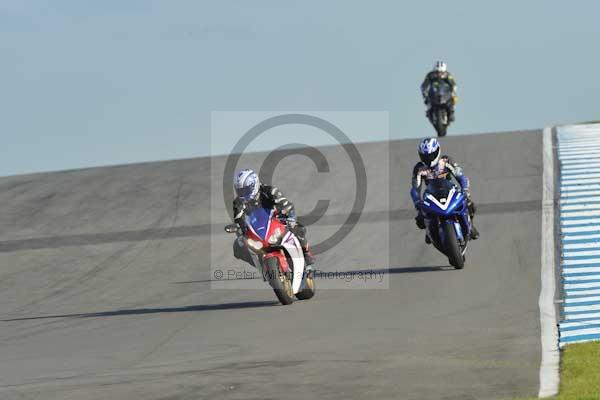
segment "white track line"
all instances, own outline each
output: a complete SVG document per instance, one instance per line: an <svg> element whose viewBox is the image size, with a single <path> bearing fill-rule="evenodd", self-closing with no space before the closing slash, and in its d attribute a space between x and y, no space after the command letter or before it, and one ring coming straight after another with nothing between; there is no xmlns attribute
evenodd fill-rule
<svg viewBox="0 0 600 400"><path fill-rule="evenodd" d="M583 167L573 168L561 171L561 177L569 177L575 174L586 174L600 172L600 168L597 167L599 166L592 166L588 165L588 167Z"/></svg>
<svg viewBox="0 0 600 400"><path fill-rule="evenodd" d="M559 152L559 159L572 159L577 158L584 159L588 157L596 157L599 153L600 155L600 150L596 149L592 149L588 150L583 150L571 151Z"/></svg>
<svg viewBox="0 0 600 400"><path fill-rule="evenodd" d="M563 276L563 280L566 282L571 283L580 283L594 281L600 280L600 273L597 274L581 276Z"/></svg>
<svg viewBox="0 0 600 400"><path fill-rule="evenodd" d="M565 205L570 204L594 204L592 203L600 204L600 199L596 196L586 196L584 197L570 197L572 198L566 197L561 199L560 201L561 207L564 203Z"/></svg>
<svg viewBox="0 0 600 400"><path fill-rule="evenodd" d="M563 338L582 335L593 334L600 334L600 328L594 328L582 329L578 330L566 331L561 332L561 338Z"/></svg>
<svg viewBox="0 0 600 400"><path fill-rule="evenodd" d="M584 250L582 251L563 251L562 253L563 257L591 257L600 256L600 250ZM600 263L600 259L596 259L599 261Z"/></svg>
<svg viewBox="0 0 600 400"><path fill-rule="evenodd" d="M561 328L564 327L564 328L577 327L585 327L594 324L600 324L600 319L592 319L592 320L576 322L566 322L560 323Z"/></svg>
<svg viewBox="0 0 600 400"><path fill-rule="evenodd" d="M584 319L591 318L589 319L596 318L600 318L600 313L581 313L579 314L575 313L571 313L567 315L566 316L566 321L577 319Z"/></svg>
<svg viewBox="0 0 600 400"><path fill-rule="evenodd" d="M600 258L588 258L584 259L575 259L563 260L561 264L564 266L574 266L578 265L595 264L600 264ZM588 271L591 272L595 272L593 271ZM600 271L600 267L598 267L599 269Z"/></svg>
<svg viewBox="0 0 600 400"><path fill-rule="evenodd" d="M565 205L560 207L561 211L570 211L585 210L589 210L600 209L600 203L581 203L577 204L573 204L571 205L565 204Z"/></svg>
<svg viewBox="0 0 600 400"><path fill-rule="evenodd" d="M561 181L563 182L567 182L574 179L583 179L596 178L600 177L600 173L593 173L589 172L591 173L576 174L566 175L562 175L562 177Z"/></svg>
<svg viewBox="0 0 600 400"><path fill-rule="evenodd" d="M567 186L565 187L561 186L561 196L566 192L576 192L589 191L593 191L600 190L600 185L596 184L592 185L588 185L585 187L573 187Z"/></svg>
<svg viewBox="0 0 600 400"><path fill-rule="evenodd" d="M600 267L566 267L568 268L563 268L563 274L584 273L600 273Z"/></svg>
<svg viewBox="0 0 600 400"><path fill-rule="evenodd" d="M560 213L561 218L567 218L565 219L580 217L600 217L600 210L589 210L585 211L572 211L564 212Z"/></svg>
<svg viewBox="0 0 600 400"><path fill-rule="evenodd" d="M568 226L589 225L600 225L600 219L596 218L590 218L588 219L582 219L584 220L577 219L565 220L561 221L561 225L564 226Z"/></svg>
<svg viewBox="0 0 600 400"><path fill-rule="evenodd" d="M586 186L590 184L600 183L600 178L592 178L586 179L588 178L584 179L579 179L565 180L561 180L561 187L570 186L574 186L576 185L581 187Z"/></svg>
<svg viewBox="0 0 600 400"><path fill-rule="evenodd" d="M583 226L567 227L563 226L561 230L563 234L566 233L571 233L592 232L600 232L600 225L591 225L589 226ZM576 235L572 236L576 238Z"/></svg>
<svg viewBox="0 0 600 400"><path fill-rule="evenodd" d="M600 296L588 296L590 297L580 298L568 298L564 300L565 305L566 304L574 304L588 302L593 302L597 301L600 302Z"/></svg>
<svg viewBox="0 0 600 400"><path fill-rule="evenodd" d="M568 242L577 240L581 240L592 241L595 239L600 239L600 233L593 233L595 234L574 235L563 235L562 240L564 242ZM600 227L598 230L600 231Z"/></svg>
<svg viewBox="0 0 600 400"><path fill-rule="evenodd" d="M541 289L538 303L540 312L542 355L539 374L540 384L538 397L549 397L557 394L559 385L559 359L558 332L554 301L555 289L555 262L554 243L555 239L554 228L554 162L552 128L546 127L543 132L543 181L541 239Z"/></svg>
<svg viewBox="0 0 600 400"><path fill-rule="evenodd" d="M600 155L597 155L597 153L592 153L594 154L590 154L586 157L582 157L582 155L576 154L578 155L573 155L559 156L558 159L562 162L573 160L578 161L576 162L581 162L582 158L584 158L587 160L596 160L594 161L600 160Z"/></svg>
<svg viewBox="0 0 600 400"><path fill-rule="evenodd" d="M573 143L571 144L560 144L560 148L559 153L563 151L563 150L567 150L588 149L593 148L600 149L600 145L596 142L592 147L588 144L582 143Z"/></svg>
<svg viewBox="0 0 600 400"><path fill-rule="evenodd" d="M569 306L565 305L564 308L565 313L569 313L587 311L600 311L600 304L596 304L598 305L573 306Z"/></svg>
<svg viewBox="0 0 600 400"><path fill-rule="evenodd" d="M569 165L563 165L561 168L561 174L563 174L566 172L570 172L574 170L578 170L585 171L589 168L595 168L600 167L600 163L596 162L597 163L590 163L584 162L582 161L581 165L578 165L574 163Z"/></svg>
<svg viewBox="0 0 600 400"><path fill-rule="evenodd" d="M585 283L587 282L583 282L579 283L569 283L564 285L565 290L577 289L581 289L583 288L585 289L596 288L600 289L600 282L593 282Z"/></svg>
<svg viewBox="0 0 600 400"><path fill-rule="evenodd" d="M570 290L572 291L566 290L567 297L568 296L583 296L596 295L600 295L600 288L594 288L596 289L582 290Z"/></svg>
<svg viewBox="0 0 600 400"><path fill-rule="evenodd" d="M564 168L565 163L566 164L571 165L587 165L591 163L596 163L600 162L600 157L588 157L584 160L580 159L581 158L565 159L561 159L561 163Z"/></svg>
<svg viewBox="0 0 600 400"><path fill-rule="evenodd" d="M600 241L596 241L598 242L567 243L563 243L562 248L564 250L569 250L596 249L600 249Z"/></svg>

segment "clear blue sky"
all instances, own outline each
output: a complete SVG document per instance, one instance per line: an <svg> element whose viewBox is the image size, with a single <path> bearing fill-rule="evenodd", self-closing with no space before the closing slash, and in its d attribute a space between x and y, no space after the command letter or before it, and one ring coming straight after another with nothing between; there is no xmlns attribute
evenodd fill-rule
<svg viewBox="0 0 600 400"><path fill-rule="evenodd" d="M38 1L0 1L0 137L2 141L0 175L208 155L211 110L389 110L391 138L420 137L431 131L423 113L418 86L435 59L444 58L458 81L461 100L453 133L470 133L542 127L549 124L599 119L600 2L594 1L360 1L242 1L56 0ZM364 132L358 140L386 140L387 132ZM223 146L237 138L223 136Z"/></svg>

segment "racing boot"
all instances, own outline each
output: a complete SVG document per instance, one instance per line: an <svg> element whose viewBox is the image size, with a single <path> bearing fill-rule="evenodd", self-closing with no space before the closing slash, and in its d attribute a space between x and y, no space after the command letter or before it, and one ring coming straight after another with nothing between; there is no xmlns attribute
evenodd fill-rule
<svg viewBox="0 0 600 400"><path fill-rule="evenodd" d="M415 218L415 220L416 224L419 229L425 229L426 227L425 223L425 219L423 215L419 213Z"/></svg>
<svg viewBox="0 0 600 400"><path fill-rule="evenodd" d="M478 231L475 227L473 223L474 222L471 222L471 226L470 239L472 240L476 240L478 239L480 235Z"/></svg>
<svg viewBox="0 0 600 400"><path fill-rule="evenodd" d="M424 229L426 228L425 219L423 215L419 213L415 218L416 224L419 229ZM427 233L425 236L425 241L427 244L431 244L431 240L428 235Z"/></svg>
<svg viewBox="0 0 600 400"><path fill-rule="evenodd" d="M476 211L476 207L474 202L468 196L468 206L469 214L471 222L471 228L470 237L472 240L476 240L480 237L478 230L475 228L473 220Z"/></svg>
<svg viewBox="0 0 600 400"><path fill-rule="evenodd" d="M306 248L302 248L305 260L306 268L307 271L314 271L314 265L316 261L315 257L314 256L307 246Z"/></svg>

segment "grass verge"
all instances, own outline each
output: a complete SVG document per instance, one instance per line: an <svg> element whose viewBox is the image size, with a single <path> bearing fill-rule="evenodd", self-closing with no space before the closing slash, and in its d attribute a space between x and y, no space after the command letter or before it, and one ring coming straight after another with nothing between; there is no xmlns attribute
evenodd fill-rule
<svg viewBox="0 0 600 400"><path fill-rule="evenodd" d="M560 371L560 387L558 395L548 399L557 400L600 400L600 342L594 342L582 343L567 345L561 353ZM532 399L519 399L522 400L534 400Z"/></svg>

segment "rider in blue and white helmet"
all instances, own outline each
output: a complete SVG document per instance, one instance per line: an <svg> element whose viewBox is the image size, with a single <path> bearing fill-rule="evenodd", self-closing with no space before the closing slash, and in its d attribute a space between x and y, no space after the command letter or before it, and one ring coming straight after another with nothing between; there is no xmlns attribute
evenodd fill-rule
<svg viewBox="0 0 600 400"><path fill-rule="evenodd" d="M239 171L235 174L233 183L237 198L245 202L256 200L260 190L260 181L257 174L253 170L249 169L244 169Z"/></svg>
<svg viewBox="0 0 600 400"><path fill-rule="evenodd" d="M419 215L415 218L417 226L421 229L425 229L425 224L424 217L417 206L417 203L422 200L422 193L429 180L444 177L448 179L455 178L458 182L467 197L468 207L471 220L473 219L476 211L476 207L470 196L470 183L468 178L463 173L463 169L447 155L441 155L441 147L439 141L435 138L426 138L419 143L418 152L420 160L413 168L411 196ZM472 226L471 239L477 239L479 234L472 222ZM430 239L426 235L426 242L430 244Z"/></svg>
<svg viewBox="0 0 600 400"><path fill-rule="evenodd" d="M293 203L288 200L277 187L261 184L257 173L250 169L241 169L234 176L233 183L236 194L236 197L233 202L233 208L234 222L238 224L242 230L246 230L245 221L246 212L257 206L269 209L276 209L279 215L285 217L288 227L297 237L302 247L304 254L307 266L313 265L316 260L309 249L306 237L306 228L301 224L296 221L296 215ZM242 247L240 241L236 240L234 243L234 256L251 263L251 260L247 249Z"/></svg>

